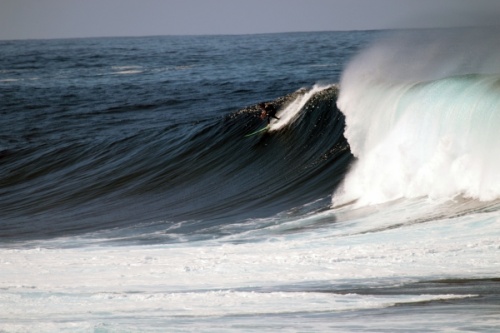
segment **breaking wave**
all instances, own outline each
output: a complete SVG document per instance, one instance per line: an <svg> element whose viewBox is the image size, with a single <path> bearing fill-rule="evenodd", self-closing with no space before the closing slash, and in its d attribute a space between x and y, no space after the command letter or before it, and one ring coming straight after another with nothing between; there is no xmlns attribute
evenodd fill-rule
<svg viewBox="0 0 500 333"><path fill-rule="evenodd" d="M498 150L500 115L500 62L497 56L499 49L499 34L497 30L486 32L482 30L404 34L377 42L354 59L348 66L341 79L341 90L337 105L346 117L345 135L357 161L333 198L333 206L354 201L359 205L375 204L402 198L412 198L426 196L432 198L451 198L459 196L486 201L500 197L500 155Z"/></svg>

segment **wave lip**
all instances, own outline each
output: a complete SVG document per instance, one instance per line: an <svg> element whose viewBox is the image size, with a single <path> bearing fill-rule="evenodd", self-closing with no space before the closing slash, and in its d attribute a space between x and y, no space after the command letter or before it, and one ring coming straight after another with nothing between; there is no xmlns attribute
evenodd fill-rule
<svg viewBox="0 0 500 333"><path fill-rule="evenodd" d="M281 110L278 114L280 117L280 119L271 123L270 127L270 131L276 131L281 129L293 122L299 117L300 112L307 103L313 96L322 91L329 88L336 89L336 85L315 85L313 88L303 94L301 94L293 101Z"/></svg>
<svg viewBox="0 0 500 333"><path fill-rule="evenodd" d="M437 48L437 42L443 35L431 37L426 45L417 44L412 48L407 40L402 45L399 39L374 45L352 61L344 74L337 106L346 116L345 136L357 161L332 200L333 206L355 201L360 205L376 204L401 198L411 198L425 196L432 198L450 198L461 196L485 201L494 200L500 196L500 156L496 145L500 138L498 127L500 123L500 73L498 64L491 62L491 48L473 43L465 37L465 41L453 39L454 48L446 49ZM389 56L394 53L407 56L406 60L422 58L428 63L387 62L385 54ZM458 50L465 51L462 46L465 42L474 52L454 54ZM489 59L488 66L477 59Z"/></svg>

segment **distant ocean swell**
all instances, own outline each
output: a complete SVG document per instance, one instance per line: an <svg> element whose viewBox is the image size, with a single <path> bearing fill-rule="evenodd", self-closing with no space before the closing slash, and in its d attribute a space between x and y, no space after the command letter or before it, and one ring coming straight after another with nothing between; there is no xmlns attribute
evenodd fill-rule
<svg viewBox="0 0 500 333"><path fill-rule="evenodd" d="M344 118L336 107L338 87L327 86L304 89L271 101L278 109L281 120L272 126L269 132L248 138L244 136L263 125L258 107L254 105L221 118L201 120L131 135L116 135L113 140L96 138L54 141L50 132L34 136L30 146L12 144L0 152L3 169L0 181L2 185L2 215L10 222L1 229L4 239L25 239L94 232L105 229L128 229L142 223L158 223L158 229L164 229L178 222L182 222L176 233L185 234L201 233L207 222L213 232L214 226L238 222L248 218L265 217L330 196L332 189L340 182L351 159L349 148L343 136ZM143 105L117 107L118 112L144 109Z"/></svg>

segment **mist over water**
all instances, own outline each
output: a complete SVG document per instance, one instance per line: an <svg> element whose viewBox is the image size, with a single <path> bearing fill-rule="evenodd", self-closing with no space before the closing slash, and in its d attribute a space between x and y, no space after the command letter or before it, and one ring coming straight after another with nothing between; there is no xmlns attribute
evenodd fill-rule
<svg viewBox="0 0 500 333"><path fill-rule="evenodd" d="M345 135L357 160L342 187L333 198L334 205L357 200L360 205L378 203L404 197L408 198L426 196L433 198L452 198L458 195L483 200L491 200L500 196L500 158L498 152L500 113L500 61L498 56L500 49L500 34L498 29L486 28L412 32L400 33L376 42L352 60L342 75L340 95L337 104L346 117Z"/></svg>

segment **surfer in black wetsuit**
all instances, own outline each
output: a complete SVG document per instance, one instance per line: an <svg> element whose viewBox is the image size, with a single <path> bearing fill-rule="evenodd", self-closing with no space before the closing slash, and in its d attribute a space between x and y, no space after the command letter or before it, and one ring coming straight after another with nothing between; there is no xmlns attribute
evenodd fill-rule
<svg viewBox="0 0 500 333"><path fill-rule="evenodd" d="M276 116L277 110L275 106L271 104L260 103L259 106L262 110L262 112L260 117L263 121L267 116L267 122L269 126L271 118L273 118L278 120L281 119Z"/></svg>

